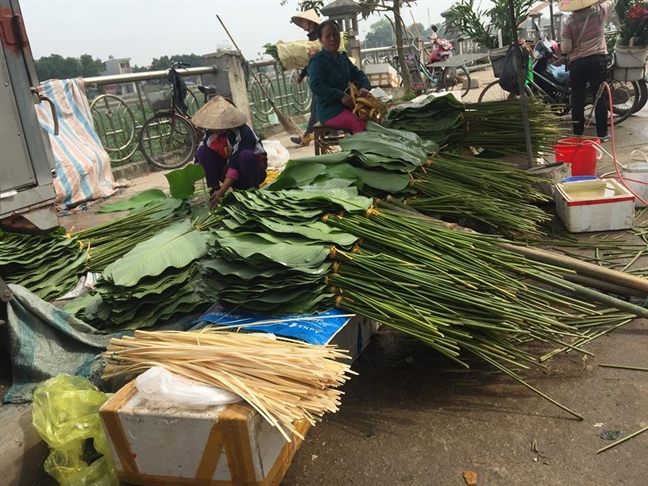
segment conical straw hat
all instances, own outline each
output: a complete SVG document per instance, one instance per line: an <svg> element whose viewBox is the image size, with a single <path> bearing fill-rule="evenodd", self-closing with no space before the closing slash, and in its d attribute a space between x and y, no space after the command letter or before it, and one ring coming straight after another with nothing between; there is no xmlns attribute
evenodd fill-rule
<svg viewBox="0 0 648 486"><path fill-rule="evenodd" d="M221 96L216 96L204 105L192 116L191 120L194 125L202 128L216 130L221 130L233 128L241 126L247 122L246 115Z"/></svg>
<svg viewBox="0 0 648 486"><path fill-rule="evenodd" d="M298 19L302 19L306 20L311 21L318 25L322 22L318 15L315 9L310 9L303 12L298 13L291 17L291 21L295 24Z"/></svg>
<svg viewBox="0 0 648 486"><path fill-rule="evenodd" d="M559 10L565 12L571 12L587 8L599 2L599 0L562 0L559 4Z"/></svg>

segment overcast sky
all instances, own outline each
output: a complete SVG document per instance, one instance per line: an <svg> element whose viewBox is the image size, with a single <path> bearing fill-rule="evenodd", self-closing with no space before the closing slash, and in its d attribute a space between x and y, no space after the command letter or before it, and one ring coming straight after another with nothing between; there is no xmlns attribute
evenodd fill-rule
<svg viewBox="0 0 648 486"><path fill-rule="evenodd" d="M35 59L57 53L64 57L77 57L88 54L105 62L111 54L117 58L131 58L131 65L149 65L154 57L178 54L203 54L214 52L220 47L232 47L232 43L216 18L218 13L247 60L254 60L264 51L263 44L305 39L304 31L289 22L290 18L297 10L297 1L292 0L282 7L280 0L98 0L19 0L32 50ZM440 13L452 5L454 0L418 0L412 9L407 9L403 12L407 25L412 23L412 14L415 20L425 25L441 22ZM360 39L363 39L371 24L381 18L376 16L360 23Z"/></svg>

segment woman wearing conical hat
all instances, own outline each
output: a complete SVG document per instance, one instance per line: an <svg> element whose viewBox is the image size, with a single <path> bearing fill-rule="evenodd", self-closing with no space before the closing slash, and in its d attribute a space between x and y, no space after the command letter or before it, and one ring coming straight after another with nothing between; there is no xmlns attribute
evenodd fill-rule
<svg viewBox="0 0 648 486"><path fill-rule="evenodd" d="M310 9L291 16L291 22L300 27L307 32L308 40L313 41L318 40L317 29L321 21L315 9ZM313 139L313 129L318 120L315 108L316 103L313 95L311 101L310 114L306 130L301 137L296 136L291 138L292 142L298 145L307 146ZM307 66L302 69L297 78L297 83L300 84L308 74ZM311 58L318 52L314 50L309 53Z"/></svg>
<svg viewBox="0 0 648 486"><path fill-rule="evenodd" d="M604 33L606 22L618 0L562 0L559 5L559 9L564 12L573 12L571 16L566 19L562 31L561 51L568 55L570 76L572 91L572 106L573 134L583 136L585 119L584 110L586 91L588 82L593 96L595 97L600 86L607 79L607 51ZM609 137L607 131L608 97L605 93L600 99L595 108L595 115L597 136L603 141L607 141Z"/></svg>
<svg viewBox="0 0 648 486"><path fill-rule="evenodd" d="M267 156L259 137L246 123L246 116L231 103L221 96L216 96L194 114L191 120L194 125L206 129L205 135L197 150L195 161L205 168L207 184L210 189L210 209L216 209L222 196L231 188L242 190L259 187L266 179Z"/></svg>

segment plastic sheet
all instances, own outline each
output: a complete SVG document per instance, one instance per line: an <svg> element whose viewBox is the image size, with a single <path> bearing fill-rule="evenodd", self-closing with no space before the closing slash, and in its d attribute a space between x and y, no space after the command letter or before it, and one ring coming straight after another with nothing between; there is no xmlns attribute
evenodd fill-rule
<svg viewBox="0 0 648 486"><path fill-rule="evenodd" d="M110 395L100 391L85 378L66 375L59 375L40 384L35 391L32 410L33 424L39 434L51 449L50 453L44 464L45 471L63 486L119 486L119 482L110 453L107 440L100 420L99 409Z"/></svg>

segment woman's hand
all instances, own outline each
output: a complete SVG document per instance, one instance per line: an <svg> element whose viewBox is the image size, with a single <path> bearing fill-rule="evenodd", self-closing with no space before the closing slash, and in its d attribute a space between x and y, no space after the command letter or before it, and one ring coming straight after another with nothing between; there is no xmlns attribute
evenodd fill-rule
<svg viewBox="0 0 648 486"><path fill-rule="evenodd" d="M219 206L219 202L225 192L221 188L211 194L209 202L209 209L214 210L216 210Z"/></svg>
<svg viewBox="0 0 648 486"><path fill-rule="evenodd" d="M341 100L343 105L348 108L352 110L353 110L354 106L353 100L352 99L350 95L346 94L345 94Z"/></svg>
<svg viewBox="0 0 648 486"><path fill-rule="evenodd" d="M365 88L360 88L359 92L358 92L360 97L369 98L373 98L373 96L370 92L370 91Z"/></svg>

